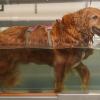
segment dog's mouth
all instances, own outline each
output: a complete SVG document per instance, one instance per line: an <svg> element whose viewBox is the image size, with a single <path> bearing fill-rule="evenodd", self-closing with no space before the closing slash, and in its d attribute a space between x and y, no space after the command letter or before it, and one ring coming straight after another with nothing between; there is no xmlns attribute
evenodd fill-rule
<svg viewBox="0 0 100 100"><path fill-rule="evenodd" d="M98 35L99 37L100 35L100 28L99 28L95 26L94 27L93 25L92 30L93 33Z"/></svg>

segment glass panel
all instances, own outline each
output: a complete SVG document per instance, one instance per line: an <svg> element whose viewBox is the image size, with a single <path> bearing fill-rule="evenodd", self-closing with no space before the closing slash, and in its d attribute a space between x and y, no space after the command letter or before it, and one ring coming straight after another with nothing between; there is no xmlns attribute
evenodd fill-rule
<svg viewBox="0 0 100 100"><path fill-rule="evenodd" d="M4 11L0 12L0 92L5 93L13 92L32 93L54 92L71 93L81 93L79 92L85 93L94 91L97 92L100 90L100 80L99 82L100 73L99 75L100 69L99 67L100 63L99 61L100 57L100 22L100 1L96 0L75 0L61 0L63 1L57 0L47 0L49 1L41 0L32 2L32 0L28 1L28 0L14 0L7 0L4 3ZM89 7L96 7L94 8L87 8ZM80 86L83 85L83 87Z"/></svg>

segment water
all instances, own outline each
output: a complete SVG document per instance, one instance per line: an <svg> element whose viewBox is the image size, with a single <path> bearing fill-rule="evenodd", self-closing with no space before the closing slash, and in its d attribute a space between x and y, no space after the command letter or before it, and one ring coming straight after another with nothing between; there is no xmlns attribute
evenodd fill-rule
<svg viewBox="0 0 100 100"><path fill-rule="evenodd" d="M20 63L17 65L17 69L14 69L12 70L18 73L14 75L18 76L17 77L16 82L17 84L14 86L9 86L11 87L7 86L9 87L2 86L2 81L3 81L7 78L1 79L0 78L1 86L0 84L1 89L1 93L2 91L19 92L49 92L49 91L54 90L54 81L55 79L54 68L48 65L43 64L41 65L40 63L40 65L32 63L26 63L22 64L24 63ZM88 91L99 91L100 89L100 82L99 77L100 79L100 63L99 58L100 60L100 50L98 49L94 49L94 53L91 55L86 59L82 61L88 68L90 72L90 82ZM77 92L75 91L83 91L81 87L81 82L78 74L77 74L75 70L73 70L67 75L69 76L66 76L64 83L64 88L63 93L68 93L72 91L75 93ZM8 78L8 81L11 77L8 76L7 80Z"/></svg>

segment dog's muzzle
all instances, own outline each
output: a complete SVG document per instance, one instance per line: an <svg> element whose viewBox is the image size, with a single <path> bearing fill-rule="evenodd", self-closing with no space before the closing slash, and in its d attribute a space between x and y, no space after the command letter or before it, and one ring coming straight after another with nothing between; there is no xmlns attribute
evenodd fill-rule
<svg viewBox="0 0 100 100"><path fill-rule="evenodd" d="M100 26L98 27L94 26L93 25L92 30L93 33L98 35L99 37L100 35Z"/></svg>

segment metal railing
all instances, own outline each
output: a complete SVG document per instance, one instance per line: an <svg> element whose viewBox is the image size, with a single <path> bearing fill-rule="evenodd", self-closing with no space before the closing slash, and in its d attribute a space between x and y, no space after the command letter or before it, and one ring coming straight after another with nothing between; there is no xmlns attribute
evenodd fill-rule
<svg viewBox="0 0 100 100"><path fill-rule="evenodd" d="M1 0L0 1L1 8L0 11L4 11L4 5L7 4L29 4L34 3L35 7L34 5L34 13L37 14L38 12L38 3L52 3L65 2L77 2L86 1L86 7L88 7L90 1L90 5L92 1L92 0ZM98 0L93 0L94 1L100 1Z"/></svg>
<svg viewBox="0 0 100 100"><path fill-rule="evenodd" d="M4 11L4 4L3 0L0 0L0 4L1 6L0 11Z"/></svg>

